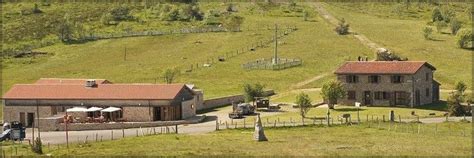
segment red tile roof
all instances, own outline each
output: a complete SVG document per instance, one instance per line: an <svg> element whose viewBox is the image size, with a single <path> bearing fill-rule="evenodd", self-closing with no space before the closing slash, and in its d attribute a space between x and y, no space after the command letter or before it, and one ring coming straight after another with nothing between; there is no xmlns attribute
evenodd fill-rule
<svg viewBox="0 0 474 158"><path fill-rule="evenodd" d="M437 70L433 66L428 63L424 61L351 61L345 63L335 71L335 74L414 74L423 66L427 66L433 70Z"/></svg>
<svg viewBox="0 0 474 158"><path fill-rule="evenodd" d="M84 85L88 79L74 79L56 78L39 78L41 79L37 80L35 84L63 84L80 85ZM104 84L111 83L111 82L105 79L91 79L96 81L96 84Z"/></svg>
<svg viewBox="0 0 474 158"><path fill-rule="evenodd" d="M47 84L15 84L9 91L4 94L3 99L91 99L106 100L110 99L129 100L136 100L140 99L149 100L147 99L156 100L172 100L178 95L183 88L188 88L183 84L99 84L95 87L86 87L82 85Z"/></svg>

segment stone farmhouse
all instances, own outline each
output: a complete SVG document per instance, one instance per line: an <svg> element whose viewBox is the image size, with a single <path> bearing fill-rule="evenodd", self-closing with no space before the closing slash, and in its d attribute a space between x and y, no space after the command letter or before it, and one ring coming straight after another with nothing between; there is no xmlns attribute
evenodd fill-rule
<svg viewBox="0 0 474 158"><path fill-rule="evenodd" d="M337 102L348 105L354 105L355 102L359 102L363 105L388 106L397 106L402 105L412 107L432 103L439 100L439 83L433 79L436 68L427 62L423 61L350 61L345 63L336 70L337 80L344 84L343 85L347 93L346 98L340 100Z"/></svg>
<svg viewBox="0 0 474 158"><path fill-rule="evenodd" d="M5 122L18 121L27 126L31 126L39 116L41 121L44 118L52 118L57 120L60 124L68 108L79 107L88 108L95 107L104 109L110 107L117 109L115 116L113 114L106 116L115 121L119 120L129 122L143 122L164 121L183 120L195 116L196 112L196 106L202 103L202 93L191 89L184 84L116 84L104 79L41 79L33 84L17 84L4 94L3 98L5 105L3 108L4 113L3 118ZM95 117L87 114L89 117Z"/></svg>

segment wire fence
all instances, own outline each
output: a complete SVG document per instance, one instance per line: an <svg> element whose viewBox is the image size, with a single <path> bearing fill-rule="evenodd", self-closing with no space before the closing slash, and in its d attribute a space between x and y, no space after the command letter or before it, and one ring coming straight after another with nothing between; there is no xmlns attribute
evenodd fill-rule
<svg viewBox="0 0 474 158"><path fill-rule="evenodd" d="M310 121L306 119L296 118L263 118L261 121L263 127L271 128L294 127L308 126L325 127L346 125L351 126L362 126L382 130L389 132L393 132L417 134L439 136L471 137L471 129L468 129L454 125L449 124L445 125L439 125L439 123L431 123L433 124L419 122L418 118L410 120L402 120L401 117L397 120L391 121L388 119L380 118L367 115L365 119L354 119L350 117L346 118L339 116L335 117L315 118ZM216 120L216 130L233 129L248 129L255 128L255 118L244 118L242 119L231 119L228 121Z"/></svg>
<svg viewBox="0 0 474 158"><path fill-rule="evenodd" d="M207 58L205 61L190 64L189 66L179 67L180 69L184 69L184 72L191 72L217 64L218 62L222 62L226 61L243 54L256 51L258 49L267 47L275 41L274 37L272 37L272 38L260 40L255 42L250 43L243 47L235 49L235 51L228 51L217 56ZM282 32L281 30L276 37L276 38L280 39L291 34L292 33L298 30L296 26L291 26L287 25ZM277 66L274 68L281 68L286 67L293 66L298 63L295 61L293 62L284 64L279 67ZM297 60L301 63L301 59L294 59L292 60Z"/></svg>

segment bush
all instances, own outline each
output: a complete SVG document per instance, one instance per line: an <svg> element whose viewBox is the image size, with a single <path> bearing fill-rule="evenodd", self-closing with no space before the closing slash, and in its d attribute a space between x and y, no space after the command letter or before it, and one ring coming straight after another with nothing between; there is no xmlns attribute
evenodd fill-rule
<svg viewBox="0 0 474 158"><path fill-rule="evenodd" d="M435 22L436 28L438 33L442 32L443 29L447 27L447 23L444 21L437 21Z"/></svg>
<svg viewBox="0 0 474 158"><path fill-rule="evenodd" d="M428 40L432 39L432 35L433 29L430 27L425 27L423 30L423 34L424 38Z"/></svg>
<svg viewBox="0 0 474 158"><path fill-rule="evenodd" d="M37 14L42 13L44 12L40 10L38 6L39 5L35 3L34 6L33 11L32 9L32 13Z"/></svg>
<svg viewBox="0 0 474 158"><path fill-rule="evenodd" d="M228 15L230 16L226 16L222 21L222 23L227 30L232 31L240 31L240 26L243 22L244 18L240 16L232 15Z"/></svg>
<svg viewBox="0 0 474 158"><path fill-rule="evenodd" d="M474 38L472 31L468 29L462 29L458 32L457 32L456 38L457 36L457 45L461 48L466 48L469 43L471 42L471 46L473 41L473 37Z"/></svg>
<svg viewBox="0 0 474 158"><path fill-rule="evenodd" d="M130 14L129 16L130 10L131 9L125 6L117 6L119 7L115 7L110 10L110 14L111 14L115 22L116 21L120 21L133 19L133 18Z"/></svg>
<svg viewBox="0 0 474 158"><path fill-rule="evenodd" d="M32 150L33 152L39 154L43 154L42 145L42 141L38 138L37 137L33 143L32 148Z"/></svg>
<svg viewBox="0 0 474 158"><path fill-rule="evenodd" d="M456 35L460 28L461 28L461 24L458 20L454 19L456 20L452 20L450 26L450 28L452 35Z"/></svg>
<svg viewBox="0 0 474 158"><path fill-rule="evenodd" d="M344 18L342 18L338 25L335 29L336 32L340 35L344 35L349 33L349 24L346 23Z"/></svg>
<svg viewBox="0 0 474 158"><path fill-rule="evenodd" d="M439 8L440 7L435 7L432 12L432 22L441 21L443 21L443 17Z"/></svg>

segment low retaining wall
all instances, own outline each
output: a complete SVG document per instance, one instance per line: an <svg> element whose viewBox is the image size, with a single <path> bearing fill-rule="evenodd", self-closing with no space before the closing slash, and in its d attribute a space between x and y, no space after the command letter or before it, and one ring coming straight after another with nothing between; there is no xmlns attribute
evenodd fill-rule
<svg viewBox="0 0 474 158"><path fill-rule="evenodd" d="M120 129L125 128L123 129L132 128L147 127L170 126L185 124L193 124L201 122L205 119L206 116L195 116L191 118L186 120L168 121L143 122L127 122L121 123L117 122L113 123L78 123L68 124L68 130L71 131L98 130L115 129ZM65 131L65 124L63 123L59 123L55 124L52 124L48 126L41 127L41 131Z"/></svg>
<svg viewBox="0 0 474 158"><path fill-rule="evenodd" d="M239 94L241 95L234 95L223 97L210 99L204 100L203 105L199 107L197 107L197 111L201 110L210 109L226 105L231 105L233 101L235 103L244 102L245 100L245 98L243 94ZM274 90L268 90L264 92L264 96L270 96L275 94Z"/></svg>

